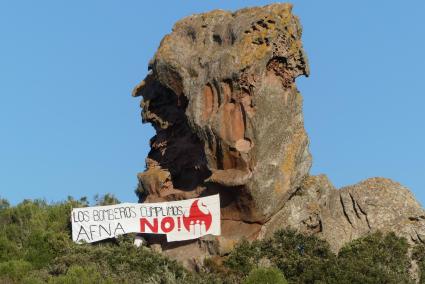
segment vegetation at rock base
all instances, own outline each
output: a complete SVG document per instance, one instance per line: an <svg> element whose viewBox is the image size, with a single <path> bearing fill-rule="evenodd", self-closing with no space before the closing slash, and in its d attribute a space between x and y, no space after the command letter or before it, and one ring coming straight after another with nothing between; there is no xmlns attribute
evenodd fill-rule
<svg viewBox="0 0 425 284"><path fill-rule="evenodd" d="M312 236L305 236L288 230L276 232L273 238L254 242L242 241L226 258L223 263L217 264L211 260L205 261L205 268L199 273L189 272L179 264L145 247L136 248L132 243L133 236L129 235L116 239L95 244L77 245L71 241L70 216L71 208L88 206L86 197L79 200L69 198L65 202L50 204L40 200L26 200L16 206L10 206L6 200L0 198L0 283L413 283L408 272L410 268L409 247L406 240L390 234L375 233L347 244L336 256L331 252L327 243ZM412 247L412 257L417 263L419 270L423 276L420 281L425 284L425 246ZM110 195L96 198L96 204L102 205L117 203L117 199Z"/></svg>
<svg viewBox="0 0 425 284"><path fill-rule="evenodd" d="M421 246L416 246L413 250L412 255L412 259L417 262L418 266L419 274L420 278L419 279L419 283L424 284L425 284L425 246L423 245Z"/></svg>
<svg viewBox="0 0 425 284"><path fill-rule="evenodd" d="M385 235L378 232L352 242L348 244L336 255L331 252L327 243L314 237L301 235L291 231L277 231L272 239L251 242L243 242L233 251L224 264L235 273L240 273L241 278L263 263L274 266L282 271L289 283L412 283L409 273L410 261L408 254L409 245L406 240L398 237L392 233Z"/></svg>
<svg viewBox="0 0 425 284"><path fill-rule="evenodd" d="M275 268L256 268L251 271L243 283L246 284L286 284L288 283L285 278L283 274L279 269Z"/></svg>
<svg viewBox="0 0 425 284"><path fill-rule="evenodd" d="M147 283L178 283L192 282L193 276L174 261L170 260L159 254L153 252L146 247L134 248L131 234L115 240L95 244L78 245L73 243L71 239L70 216L71 208L87 206L87 199L75 200L69 197L66 202L49 205L43 201L24 201L15 207L1 206L0 213L0 283ZM110 195L106 195L96 200L98 205L112 204L118 201Z"/></svg>

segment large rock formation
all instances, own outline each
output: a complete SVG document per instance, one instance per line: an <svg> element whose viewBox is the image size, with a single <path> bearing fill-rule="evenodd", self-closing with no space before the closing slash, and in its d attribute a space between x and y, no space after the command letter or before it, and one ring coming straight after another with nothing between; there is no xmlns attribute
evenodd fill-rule
<svg viewBox="0 0 425 284"><path fill-rule="evenodd" d="M320 176L310 176L306 178L301 186L291 199L272 219L263 226L260 237L270 236L273 231L282 227L293 228L308 234L316 234L329 242L332 249L336 252L346 243L367 234L378 230L384 232L392 231L406 238L412 243L425 243L425 212L406 187L388 179L382 178L371 178L354 185L336 190L325 175Z"/></svg>
<svg viewBox="0 0 425 284"><path fill-rule="evenodd" d="M151 149L146 162L146 170L138 175L139 181L138 194L141 201L152 202L184 199L220 193L222 208L222 236L175 244L167 244L156 238L150 242L160 242L167 253L176 258L186 259L190 248L192 256L201 258L206 254L225 254L241 238L255 239L267 236L279 228L290 227L309 233L316 233L329 241L335 251L348 241L374 230L393 230L415 241L423 241L421 235L425 214L408 190L393 182L383 179L371 179L354 186L336 190L324 176L312 177L308 175L311 164L311 156L308 149L308 139L303 125L302 98L295 85L295 78L309 73L307 60L301 45L301 29L298 18L291 13L291 4L274 4L265 7L244 9L234 12L216 10L208 13L190 16L176 23L171 33L164 37L157 52L150 63L148 76L134 89L133 96L143 96L141 104L143 121L151 123L157 132L151 140Z"/></svg>

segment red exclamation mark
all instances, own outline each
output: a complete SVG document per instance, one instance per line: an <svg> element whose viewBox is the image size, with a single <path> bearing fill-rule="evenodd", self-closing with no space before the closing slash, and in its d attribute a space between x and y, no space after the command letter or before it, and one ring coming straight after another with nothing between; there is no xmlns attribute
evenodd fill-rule
<svg viewBox="0 0 425 284"><path fill-rule="evenodd" d="M178 231L181 231L181 226L180 217L177 217L177 219Z"/></svg>

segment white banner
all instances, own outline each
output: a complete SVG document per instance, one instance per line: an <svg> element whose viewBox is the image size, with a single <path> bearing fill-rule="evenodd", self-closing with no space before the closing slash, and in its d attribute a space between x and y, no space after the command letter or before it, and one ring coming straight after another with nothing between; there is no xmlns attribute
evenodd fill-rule
<svg viewBox="0 0 425 284"><path fill-rule="evenodd" d="M131 233L143 233L166 234L168 242L175 241L195 239L208 234L216 235L220 235L220 206L219 195L214 195L206 197L179 201L156 203L123 203L115 205L78 208L74 208L71 213L72 229L72 235L73 241L79 243L84 241L89 243L115 237L122 234Z"/></svg>

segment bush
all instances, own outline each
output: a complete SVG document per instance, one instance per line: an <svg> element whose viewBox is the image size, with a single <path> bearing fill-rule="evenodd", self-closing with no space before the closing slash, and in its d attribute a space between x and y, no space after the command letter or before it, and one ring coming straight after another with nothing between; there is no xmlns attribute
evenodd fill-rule
<svg viewBox="0 0 425 284"><path fill-rule="evenodd" d="M276 232L271 239L259 241L255 241L250 244L244 240L230 255L229 258L225 261L225 265L236 273L243 275L247 275L251 270L259 266L261 261L268 261L281 270L289 282L306 283L313 283L316 281L322 281L326 280L330 269L336 264L336 256L331 252L328 244L324 241L312 236L305 236L290 230L282 230Z"/></svg>
<svg viewBox="0 0 425 284"><path fill-rule="evenodd" d="M214 283L285 283L284 275L289 283L410 283L409 272L410 260L408 256L409 245L406 240L390 234L375 233L347 244L338 255L332 253L327 243L313 236L307 236L288 230L277 231L271 239L251 242L242 241L224 261L211 259L205 262L206 266L200 273L190 273L179 264L145 247L136 248L133 244L131 235L122 236L117 239L104 241L93 244L78 245L71 241L70 214L72 207L83 207L88 205L87 197L77 200L70 197L67 201L48 205L42 200L26 200L16 206L9 206L7 201L0 199L0 283L24 283L28 284L51 283ZM425 283L425 246L418 246L413 251L413 258L417 261L421 274L421 283ZM96 199L96 204L110 204L118 202L111 194Z"/></svg>
<svg viewBox="0 0 425 284"><path fill-rule="evenodd" d="M415 247L412 252L412 259L417 263L419 275L419 283L424 284L425 284L425 245L423 244L422 244L415 246Z"/></svg>
<svg viewBox="0 0 425 284"><path fill-rule="evenodd" d="M6 199L0 198L0 210L8 208L10 205L8 201Z"/></svg>
<svg viewBox="0 0 425 284"><path fill-rule="evenodd" d="M408 252L409 246L406 239L397 237L393 232L386 235L380 233L376 233L354 241L342 248L338 256L338 268L336 272L338 283L410 283L411 281L409 274L410 260L408 256Z"/></svg>
<svg viewBox="0 0 425 284"><path fill-rule="evenodd" d="M55 278L52 278L49 282L49 284L90 284L95 283L99 284L108 283L114 283L111 281L102 279L100 274L95 267L91 266L83 268L83 267L76 265L75 266L71 266L68 270L65 275L61 275Z"/></svg>
<svg viewBox="0 0 425 284"><path fill-rule="evenodd" d="M288 283L280 270L275 268L256 268L250 272L247 278L245 279L244 284L286 284Z"/></svg>
<svg viewBox="0 0 425 284"><path fill-rule="evenodd" d="M112 205L120 203L120 201L112 194L107 193L107 194L101 196L97 195L96 194L95 198L94 198L96 202L95 203L96 206Z"/></svg>
<svg viewBox="0 0 425 284"><path fill-rule="evenodd" d="M409 247L405 238L399 238L392 233L385 235L381 233L376 233L354 241L342 248L338 256L332 253L327 243L312 236L308 236L285 230L276 232L271 239L249 243L245 241L240 243L229 256L224 265L233 273L241 276L245 276L258 267L265 261L277 267L285 276L289 283L410 283L409 272L410 260L408 256Z"/></svg>
<svg viewBox="0 0 425 284"><path fill-rule="evenodd" d="M17 282L21 280L27 275L29 274L32 269L32 267L30 263L26 261L22 260L12 260L10 261L0 263L0 280L4 279L3 280L2 282L7 282L6 279Z"/></svg>
<svg viewBox="0 0 425 284"><path fill-rule="evenodd" d="M108 240L94 244L78 245L71 240L70 214L72 207L82 207L88 205L87 199L75 200L71 197L65 202L48 205L43 200L26 200L14 207L5 206L0 209L0 283L85 283L83 281L90 283L143 283L147 282L156 283L177 283L194 282L195 277L176 262L156 253L145 247L136 248L133 244L131 236L124 236L114 240ZM97 199L97 203L104 204L110 204L118 201L111 195L107 195ZM79 282L75 279L84 279Z"/></svg>

